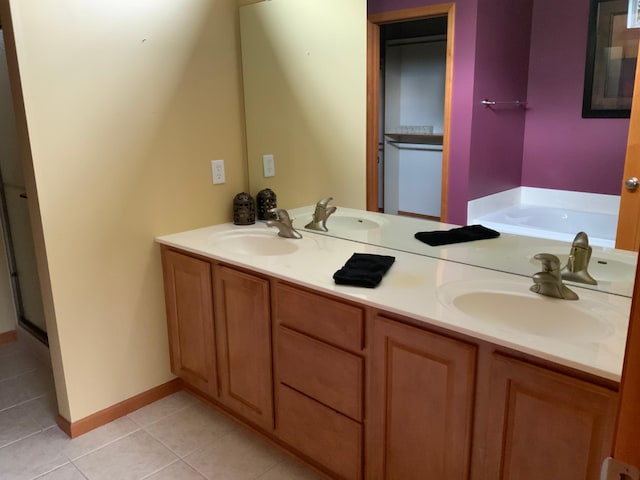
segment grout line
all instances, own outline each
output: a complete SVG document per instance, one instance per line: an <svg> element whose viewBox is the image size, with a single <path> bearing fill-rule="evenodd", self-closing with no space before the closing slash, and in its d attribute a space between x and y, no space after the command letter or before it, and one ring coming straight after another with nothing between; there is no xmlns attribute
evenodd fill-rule
<svg viewBox="0 0 640 480"><path fill-rule="evenodd" d="M137 429L112 439L103 444L92 449L76 457L72 458L66 453L62 452L72 463L76 461L100 450L114 443L143 430L141 428L137 428ZM59 428L56 424L52 428ZM69 440L73 442L73 439ZM109 425L108 423L104 425Z"/></svg>
<svg viewBox="0 0 640 480"><path fill-rule="evenodd" d="M13 440L5 444L0 446L0 450L1 450L6 447L10 446L18 442L41 433L45 430L39 427L39 430L26 435L15 440Z"/></svg>
<svg viewBox="0 0 640 480"><path fill-rule="evenodd" d="M181 462L181 458L177 458L176 460L142 477L138 480L143 480L148 478L155 474L160 472L179 462Z"/></svg>
<svg viewBox="0 0 640 480"><path fill-rule="evenodd" d="M4 382L16 379L27 374L35 372L39 370L36 366L32 369L26 370L17 374L3 378L0 378L0 384Z"/></svg>
<svg viewBox="0 0 640 480"><path fill-rule="evenodd" d="M12 408L22 406L29 402L34 401L48 395L52 392L50 391L47 392L25 400L21 402L8 406L4 408L0 408L0 413L1 413Z"/></svg>

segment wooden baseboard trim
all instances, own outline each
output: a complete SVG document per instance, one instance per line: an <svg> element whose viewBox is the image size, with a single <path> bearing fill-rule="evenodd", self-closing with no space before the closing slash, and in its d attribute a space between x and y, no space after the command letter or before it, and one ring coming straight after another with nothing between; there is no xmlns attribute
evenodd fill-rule
<svg viewBox="0 0 640 480"><path fill-rule="evenodd" d="M94 429L106 424L151 403L176 392L183 388L182 380L177 378L166 383L153 388L95 413L77 421L71 422L59 415L56 418L58 426L71 438L75 438Z"/></svg>
<svg viewBox="0 0 640 480"><path fill-rule="evenodd" d="M0 334L0 345L8 343L15 342L17 339L17 332L16 330L13 330L1 333Z"/></svg>

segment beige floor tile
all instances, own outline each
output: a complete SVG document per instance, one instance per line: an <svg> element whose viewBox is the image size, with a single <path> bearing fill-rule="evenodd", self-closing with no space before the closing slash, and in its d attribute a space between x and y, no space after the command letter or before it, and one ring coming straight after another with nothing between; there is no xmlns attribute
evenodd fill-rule
<svg viewBox="0 0 640 480"><path fill-rule="evenodd" d="M193 405L199 402L195 398L183 391L179 391L133 412L127 416L141 426L146 426L156 422L167 416Z"/></svg>
<svg viewBox="0 0 640 480"><path fill-rule="evenodd" d="M70 460L74 460L126 436L141 428L128 418L122 417L89 432L68 441L64 447L63 452Z"/></svg>
<svg viewBox="0 0 640 480"><path fill-rule="evenodd" d="M221 414L199 403L180 411L146 427L145 430L169 448L181 458L196 450L204 447L219 437L233 430L238 428L233 422Z"/></svg>
<svg viewBox="0 0 640 480"><path fill-rule="evenodd" d="M188 465L181 461L179 461L172 464L160 471L150 476L145 478L145 480L205 480L205 478Z"/></svg>
<svg viewBox="0 0 640 480"><path fill-rule="evenodd" d="M0 447L2 447L36 433L43 429L30 417L28 409L23 406L17 406L1 411L0 412ZM1 471L0 474L1 479Z"/></svg>
<svg viewBox="0 0 640 480"><path fill-rule="evenodd" d="M0 344L0 358L3 358L9 355L12 355L18 352L22 352L26 350L25 346L19 341L15 341L7 343L3 344Z"/></svg>
<svg viewBox="0 0 640 480"><path fill-rule="evenodd" d="M206 447L184 458L185 462L193 467L210 480L244 480L255 479L286 459L284 455L252 434L237 429L212 442Z"/></svg>
<svg viewBox="0 0 640 480"><path fill-rule="evenodd" d="M31 371L37 370L38 368L42 368L41 362L35 357L28 352L23 350L17 350L14 354L3 356L0 362L0 381Z"/></svg>
<svg viewBox="0 0 640 480"><path fill-rule="evenodd" d="M52 392L23 404L22 405L28 413L31 418L43 429L56 425L56 418L58 411L55 392Z"/></svg>
<svg viewBox="0 0 640 480"><path fill-rule="evenodd" d="M30 480L38 476L51 471L69 462L67 458L61 452L63 444L68 441L68 437L57 427L53 427L14 443L0 449L0 472L2 480Z"/></svg>
<svg viewBox="0 0 640 480"><path fill-rule="evenodd" d="M87 480L72 463L67 463L61 467L38 478L37 480Z"/></svg>
<svg viewBox="0 0 640 480"><path fill-rule="evenodd" d="M264 474L257 478L259 480L322 480L323 477L320 476L307 467L303 465L288 460L278 464Z"/></svg>
<svg viewBox="0 0 640 480"><path fill-rule="evenodd" d="M0 411L8 408L42 396L54 390L53 379L50 373L40 370L35 370L0 382Z"/></svg>
<svg viewBox="0 0 640 480"><path fill-rule="evenodd" d="M157 471L177 460L177 457L155 439L145 432L140 430L74 461L76 466L88 480L137 480Z"/></svg>

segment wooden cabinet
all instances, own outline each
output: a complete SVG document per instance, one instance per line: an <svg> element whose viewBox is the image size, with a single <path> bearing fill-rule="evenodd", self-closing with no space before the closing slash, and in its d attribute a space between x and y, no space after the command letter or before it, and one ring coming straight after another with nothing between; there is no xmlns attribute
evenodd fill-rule
<svg viewBox="0 0 640 480"><path fill-rule="evenodd" d="M223 266L217 265L214 271L216 328L221 402L248 420L268 430L273 429L273 387L271 363L271 327L269 281L265 279Z"/></svg>
<svg viewBox="0 0 640 480"><path fill-rule="evenodd" d="M197 389L214 397L218 395L217 388L216 357L213 314L213 304L211 278L211 263L164 248L162 252L165 296L172 372Z"/></svg>
<svg viewBox="0 0 640 480"><path fill-rule="evenodd" d="M373 322L372 343L370 355L371 374L370 423L367 454L368 478L373 479L423 480L427 479L462 480L469 476L471 436L474 401L476 350L474 346L378 316Z"/></svg>
<svg viewBox="0 0 640 480"><path fill-rule="evenodd" d="M493 355L491 359L490 404L488 414L488 426L484 479L525 480L554 479L579 480L598 480L602 461L610 454L613 435L613 429L617 407L617 396L616 392L573 378L500 355Z"/></svg>
<svg viewBox="0 0 640 480"><path fill-rule="evenodd" d="M617 392L571 376L566 368L554 371L506 356L493 344L441 331L441 335L403 319L351 302L163 247L162 252L172 371L214 403L221 405L332 478L347 480L496 480L537 480L544 479L597 480L602 459L610 453L617 402Z"/></svg>
<svg viewBox="0 0 640 480"><path fill-rule="evenodd" d="M364 361L363 354L364 310L359 307L287 285L277 283L274 294L274 325L276 400L276 435L334 478L355 480L363 478Z"/></svg>

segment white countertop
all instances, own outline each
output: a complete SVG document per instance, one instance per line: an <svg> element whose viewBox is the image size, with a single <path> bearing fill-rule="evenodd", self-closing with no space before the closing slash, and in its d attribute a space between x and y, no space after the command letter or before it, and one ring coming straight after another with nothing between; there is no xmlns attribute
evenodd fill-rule
<svg viewBox="0 0 640 480"><path fill-rule="evenodd" d="M546 302L569 302L540 296L528 291L532 281L525 277L467 265L303 231L303 240L278 238L274 241L292 243L292 252L281 255L249 255L236 248L223 248L213 240L224 232L249 233L257 231L271 233L275 238L278 230L259 223L251 226L219 225L158 237L159 243L249 269L364 304L467 335L615 381L620 380L623 361L631 298L570 286L580 297L581 305L605 314L609 336L596 342L585 339L578 331L575 337L565 334L563 338L552 338L535 335L513 328L506 328L495 322L470 317L451 306L446 292L489 282L507 285L518 293ZM373 289L336 285L331 276L356 252L395 256L396 260L378 287ZM471 248L476 244L484 241L468 243ZM560 315L556 321L562 322Z"/></svg>

